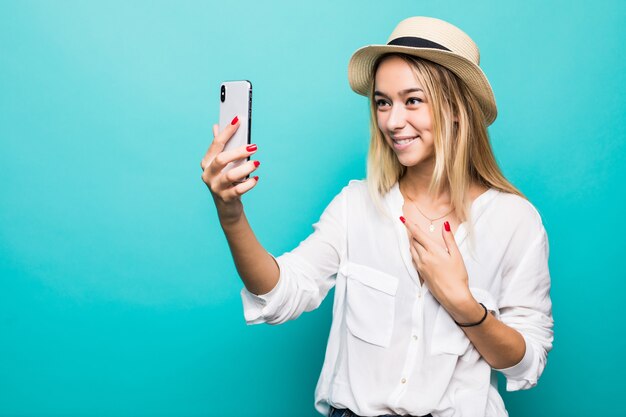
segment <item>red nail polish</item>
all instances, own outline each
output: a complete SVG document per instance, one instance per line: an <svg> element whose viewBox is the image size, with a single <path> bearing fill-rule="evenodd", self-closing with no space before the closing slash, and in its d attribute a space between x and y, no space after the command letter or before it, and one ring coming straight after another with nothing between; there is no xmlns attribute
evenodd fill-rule
<svg viewBox="0 0 626 417"><path fill-rule="evenodd" d="M254 165L255 167L259 167L260 165L260 161L254 161Z"/></svg>
<svg viewBox="0 0 626 417"><path fill-rule="evenodd" d="M257 145L255 144L251 144L253 145L248 145L246 148L246 149L248 152L252 152L257 150Z"/></svg>
<svg viewBox="0 0 626 417"><path fill-rule="evenodd" d="M444 227L446 231L450 232L451 231L449 222L447 221L444 222Z"/></svg>
<svg viewBox="0 0 626 417"><path fill-rule="evenodd" d="M232 119L231 124L231 125L235 125L238 121L238 117L236 116Z"/></svg>
<svg viewBox="0 0 626 417"><path fill-rule="evenodd" d="M404 223L406 222L406 219L402 216L399 217L403 224Z"/></svg>
<svg viewBox="0 0 626 417"><path fill-rule="evenodd" d="M256 180L254 181L257 181L258 183L259 177L257 176L252 177Z"/></svg>

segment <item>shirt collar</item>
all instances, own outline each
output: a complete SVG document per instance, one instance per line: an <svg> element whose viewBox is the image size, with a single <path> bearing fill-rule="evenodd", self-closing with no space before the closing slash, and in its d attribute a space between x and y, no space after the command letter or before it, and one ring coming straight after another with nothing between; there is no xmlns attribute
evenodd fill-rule
<svg viewBox="0 0 626 417"><path fill-rule="evenodd" d="M500 193L497 189L489 188L475 199L472 203L470 210L471 219L474 225L496 196ZM402 208L404 204L404 199L399 188L399 182L396 182L385 197L386 202L391 214L394 219L398 219L402 214ZM466 221L460 224L455 233L455 239L459 247L467 236Z"/></svg>

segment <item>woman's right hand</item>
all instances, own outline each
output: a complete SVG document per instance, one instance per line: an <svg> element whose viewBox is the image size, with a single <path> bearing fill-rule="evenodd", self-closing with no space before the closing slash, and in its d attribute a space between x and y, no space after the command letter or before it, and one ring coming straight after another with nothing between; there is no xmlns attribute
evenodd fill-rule
<svg viewBox="0 0 626 417"><path fill-rule="evenodd" d="M224 152L225 145L231 138L240 125L239 120L236 118L221 133L217 124L213 126L214 139L202 160L200 165L203 172L201 177L210 190L215 202L221 222L234 222L238 220L243 212L243 206L241 202L241 196L258 184L258 176L252 177L246 180L243 179L257 169L260 164L259 161L248 161L223 173L224 167L233 161L249 157L257 151L257 145L246 145Z"/></svg>

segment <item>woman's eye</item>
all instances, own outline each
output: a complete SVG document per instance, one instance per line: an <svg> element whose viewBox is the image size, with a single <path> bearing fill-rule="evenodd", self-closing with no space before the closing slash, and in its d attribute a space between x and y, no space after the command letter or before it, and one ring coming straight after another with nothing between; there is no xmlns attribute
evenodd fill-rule
<svg viewBox="0 0 626 417"><path fill-rule="evenodd" d="M407 104L412 105L416 105L421 103L424 101L421 99L416 97L412 97L407 100Z"/></svg>
<svg viewBox="0 0 626 417"><path fill-rule="evenodd" d="M376 101L376 105L378 108L386 106L388 103L384 100L380 99Z"/></svg>

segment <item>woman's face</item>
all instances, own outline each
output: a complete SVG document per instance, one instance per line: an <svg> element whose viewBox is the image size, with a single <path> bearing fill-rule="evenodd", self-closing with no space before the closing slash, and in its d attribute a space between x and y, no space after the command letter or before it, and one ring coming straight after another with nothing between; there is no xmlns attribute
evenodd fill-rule
<svg viewBox="0 0 626 417"><path fill-rule="evenodd" d="M409 167L434 158L434 150L430 107L426 100L424 89L417 80L410 66L401 58L393 56L381 62L375 75L375 91L374 96L378 126L382 132L388 145L393 149L402 165Z"/></svg>

